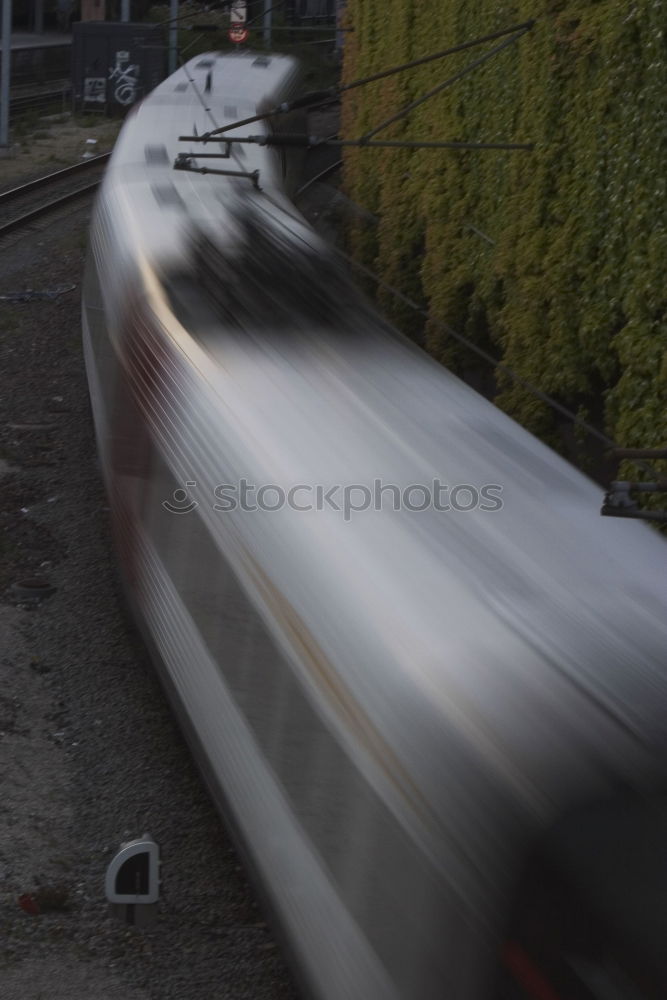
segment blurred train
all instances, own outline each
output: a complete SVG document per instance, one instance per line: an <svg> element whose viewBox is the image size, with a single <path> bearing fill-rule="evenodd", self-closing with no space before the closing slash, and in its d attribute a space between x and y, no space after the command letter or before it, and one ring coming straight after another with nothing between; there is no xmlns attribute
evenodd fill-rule
<svg viewBox="0 0 667 1000"><path fill-rule="evenodd" d="M665 799L667 590L665 542L643 524L600 518L596 486L394 331L363 301L289 199L299 165L285 148L180 140L274 107L299 92L298 66L288 57L237 53L197 57L157 88L124 125L95 206L83 299L85 354L98 446L121 564L136 613L214 795L227 816L275 915L306 992L322 1000L644 1000L667 996ZM281 122L236 129L230 135L264 134Z"/></svg>

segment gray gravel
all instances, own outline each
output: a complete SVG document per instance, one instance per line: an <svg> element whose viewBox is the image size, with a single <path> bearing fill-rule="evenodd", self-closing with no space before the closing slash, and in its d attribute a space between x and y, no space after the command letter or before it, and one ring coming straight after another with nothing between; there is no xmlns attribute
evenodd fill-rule
<svg viewBox="0 0 667 1000"><path fill-rule="evenodd" d="M97 469L80 345L79 298L87 212L77 209L67 220L22 240L0 254L0 293L77 282L78 289L50 302L0 303L0 348L3 376L0 403L0 614L0 776L2 791L0 815L0 996L5 1000L125 1000L296 999L296 992L227 835L209 801L140 642L122 610L108 532L106 503ZM103 895L103 875L113 851L121 841L149 830L162 847L163 883L157 923L150 929L129 928L111 920ZM36 604L27 603L11 586L39 576L56 586L55 594Z"/></svg>

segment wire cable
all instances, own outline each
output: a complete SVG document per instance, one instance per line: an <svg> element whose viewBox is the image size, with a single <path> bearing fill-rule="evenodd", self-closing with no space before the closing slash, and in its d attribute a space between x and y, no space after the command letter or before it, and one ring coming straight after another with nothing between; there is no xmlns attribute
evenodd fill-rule
<svg viewBox="0 0 667 1000"><path fill-rule="evenodd" d="M322 91L308 93L290 102L285 102L268 111L238 121L215 130L215 135L300 108L310 107L337 101L342 93L370 83L443 58L510 34L520 37L534 26L535 20L530 20L517 25L497 31L473 40L455 45L440 51L350 82L346 84L339 84ZM211 132L200 138L206 141L214 134Z"/></svg>
<svg viewBox="0 0 667 1000"><path fill-rule="evenodd" d="M364 134L360 140L365 144L374 136L392 124L406 117L410 112L475 70L494 56L520 39L530 28L524 28L519 31L467 65L450 77L423 95L411 102L389 118Z"/></svg>
<svg viewBox="0 0 667 1000"><path fill-rule="evenodd" d="M340 146L359 145L398 146L413 145L441 148L470 148L473 144L459 143L429 143L417 144L394 142L368 142L369 137L406 115L417 106L456 81L503 49L516 41L533 26L534 21L529 21L512 29L508 29L411 62L318 94L310 94L270 112L256 116L219 128L195 82L183 63L183 68L201 103L216 128L200 137L180 137L200 141L210 140L229 130L264 119L277 112L323 103L322 98L333 100L342 92L445 56L513 32L512 36L416 101L404 108L394 116L358 140L336 140L331 137L318 141L317 146L328 143ZM337 247L333 247L334 252L343 260L427 320L527 391L547 406L609 449L620 450L614 440L526 379L504 362L498 359L446 323L431 316L429 312L372 271ZM527 144L475 144L476 148L533 148ZM313 178L299 189L300 194L322 176L327 174L343 163L339 161ZM657 479L654 469L641 459L636 465ZM241 141L265 142L264 137L256 136ZM271 197L265 194L268 200L278 207Z"/></svg>
<svg viewBox="0 0 667 1000"><path fill-rule="evenodd" d="M514 370L504 362L499 360L446 323L431 316L428 311L339 248L334 246L335 252L344 260L409 307L481 358L525 389L546 405L610 449L622 453L629 449L621 449L615 441L548 394L538 388ZM655 478L659 477L653 467L639 457L634 464Z"/></svg>

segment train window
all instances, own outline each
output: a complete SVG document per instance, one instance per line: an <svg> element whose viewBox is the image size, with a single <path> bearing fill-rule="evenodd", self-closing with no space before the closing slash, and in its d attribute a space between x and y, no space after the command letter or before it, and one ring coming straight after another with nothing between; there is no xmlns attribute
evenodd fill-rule
<svg viewBox="0 0 667 1000"><path fill-rule="evenodd" d="M496 1000L663 1000L667 993L667 949L664 944L667 925L667 797L626 797L581 810L558 825L526 868L503 954L501 980Z"/></svg>
<svg viewBox="0 0 667 1000"><path fill-rule="evenodd" d="M239 243L233 248L218 247L202 232L193 234L192 251L196 279L193 283L199 297L223 324L236 328L255 329L295 328L301 322L324 327L346 328L345 318L365 309L363 301L334 261L275 229L268 231L266 225L249 213L239 219ZM179 316L183 306L183 288L170 281L166 285L175 312Z"/></svg>
<svg viewBox="0 0 667 1000"><path fill-rule="evenodd" d="M169 157L167 149L164 144L146 144L144 148L145 160L147 164L160 164L162 165L169 164Z"/></svg>
<svg viewBox="0 0 667 1000"><path fill-rule="evenodd" d="M182 208L184 207L182 199L174 185L171 181L163 181L158 184L155 183L151 185L151 190L157 202L164 207L171 207Z"/></svg>

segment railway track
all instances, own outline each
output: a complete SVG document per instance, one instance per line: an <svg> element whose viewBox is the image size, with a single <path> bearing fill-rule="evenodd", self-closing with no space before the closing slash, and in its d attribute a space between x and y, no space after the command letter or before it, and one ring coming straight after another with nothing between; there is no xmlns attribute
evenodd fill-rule
<svg viewBox="0 0 667 1000"><path fill-rule="evenodd" d="M18 231L31 228L51 213L83 196L93 193L99 185L103 169L111 154L105 153L85 161L33 180L6 191L0 193L0 249L4 244L4 238ZM99 174L85 183L77 183L79 175L95 174Z"/></svg>
<svg viewBox="0 0 667 1000"><path fill-rule="evenodd" d="M70 80L57 80L45 83L41 88L27 87L18 87L12 90L10 102L10 123L14 124L20 119L31 112L44 113L49 109L57 110L59 105L61 111L71 108L72 90Z"/></svg>

